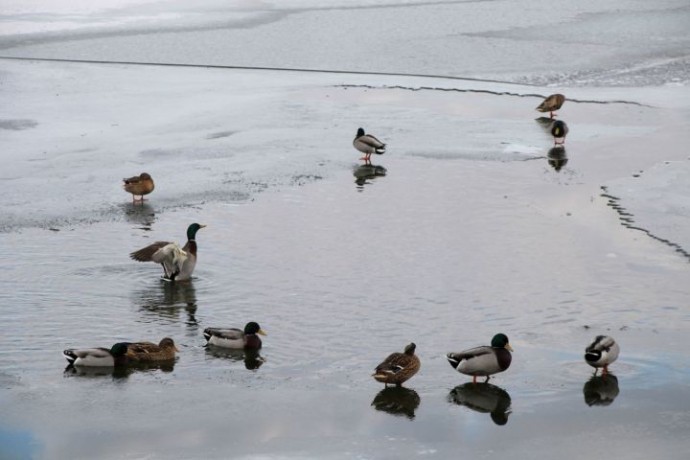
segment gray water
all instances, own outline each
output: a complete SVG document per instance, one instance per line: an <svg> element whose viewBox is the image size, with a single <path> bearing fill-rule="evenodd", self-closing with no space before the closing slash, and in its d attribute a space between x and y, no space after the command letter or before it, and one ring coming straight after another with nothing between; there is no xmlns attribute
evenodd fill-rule
<svg viewBox="0 0 690 460"><path fill-rule="evenodd" d="M548 2L528 1L528 11L501 1L316 8L306 0L292 9L243 7L234 27L212 23L229 12L208 0L199 16L160 17L162 5L72 16L4 13L3 23L58 29L32 35L8 34L0 40L3 56L280 66L342 65L341 70L439 72L549 84L568 82L568 102L558 116L568 122L567 161L557 172L547 154L553 142L533 108L555 88L433 78L1 60L0 178L0 458L80 459L105 458L375 459L455 457L685 459L690 453L690 358L685 345L690 327L687 242L683 229L688 109L685 31L680 25L688 10L672 0L656 6L628 1L625 17L598 1L569 5L555 19ZM172 336L181 351L173 366L108 370L66 369L63 348L107 346L120 341L157 340ZM209 225L198 233L199 261L192 282L173 284L160 281L161 267L131 261L127 254L157 240L184 241L186 227L193 221ZM496 332L506 332L515 350L511 367L485 384L473 385L449 366L444 353L488 343ZM259 357L204 348L205 326L239 327L257 320L268 333ZM375 365L414 340L422 368L402 389L385 389L370 377ZM611 334L622 346L608 379L596 379L583 359L584 348L597 334ZM388 153L374 158L379 175L366 175L350 142L361 125L389 144ZM158 186L143 205L132 205L119 178L150 171ZM659 22L668 25L666 37L622 55L630 25L643 23L651 35ZM327 34L328 24L356 24L366 12L365 25L382 17L397 19L389 27L349 35L344 27ZM468 28L456 37L452 20L432 29L418 28L412 18L458 16ZM294 32L308 26L339 46L305 45ZM439 52L462 44L466 60L402 52L429 47ZM545 43L532 26L548 19L560 24ZM370 53L382 57L370 66L357 58L363 43L377 43ZM143 18L157 23L134 28L126 22ZM545 49L556 60L550 66L537 59ZM556 53L562 41L580 54ZM609 88L633 83L654 88ZM506 14L495 22L497 3ZM88 32L79 27L106 24ZM656 59L661 47L669 60Z"/></svg>
<svg viewBox="0 0 690 460"><path fill-rule="evenodd" d="M648 255L600 253L600 239L580 232L564 215L558 220L534 211L519 189L508 195L504 186L517 176L562 195L564 186L547 182L544 162L485 163L389 157L386 174L358 188L351 170L344 169L327 180L257 195L254 200L240 203L216 203L158 213L154 194L144 207L122 205L123 220L50 230L30 229L3 235L2 344L3 455L13 458L390 458L426 456L445 459L461 450L482 458L510 452L519 458L542 457L584 458L597 450L613 456L683 458L688 449L688 357L681 345L688 319L685 306L687 269L642 261L664 248L646 240ZM497 426L489 415L455 403L449 393L468 379L455 373L442 357L445 352L488 342L497 331L507 332L515 349L513 366L490 381L510 397L507 424ZM173 336L181 350L174 367L101 374L65 372L61 349L72 346L101 346L124 340L156 340ZM182 237L188 221L208 224L199 234L199 265L192 283L173 285L159 281L160 267L129 261L126 253L159 238ZM611 368L618 381L609 405L587 405L583 390L592 373L582 358L584 346L598 333L612 333L622 345L622 356ZM203 347L202 329L208 326L238 326L255 319L268 332L261 355L265 363L249 371L242 355L217 353ZM414 394L372 407L382 388L369 374L386 354L399 350L411 340L417 343L423 370L406 385ZM613 226L613 237L625 237L626 228ZM600 216L609 212L601 198Z"/></svg>

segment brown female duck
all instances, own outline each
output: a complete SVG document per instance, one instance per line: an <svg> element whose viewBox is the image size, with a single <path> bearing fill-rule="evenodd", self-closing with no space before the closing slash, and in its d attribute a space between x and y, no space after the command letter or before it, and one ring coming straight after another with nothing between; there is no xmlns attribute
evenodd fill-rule
<svg viewBox="0 0 690 460"><path fill-rule="evenodd" d="M123 185L124 190L132 194L133 203L139 201L144 202L144 195L150 194L155 188L154 182L152 178L149 174L144 172L138 176L131 176L133 177L123 179L124 184ZM140 195L140 199L135 198Z"/></svg>
<svg viewBox="0 0 690 460"><path fill-rule="evenodd" d="M536 109L541 112L550 112L550 118L554 118L554 112L560 109L565 101L565 95L556 93L558 94L553 94L547 97Z"/></svg>
<svg viewBox="0 0 690 460"><path fill-rule="evenodd" d="M127 343L127 351L125 355L128 363L148 363L170 361L175 360L175 353L179 351L175 345L173 339L166 337L161 340L158 345L150 342Z"/></svg>
<svg viewBox="0 0 690 460"><path fill-rule="evenodd" d="M372 375L374 379L387 385L392 384L400 386L416 374L419 370L421 366L420 360L415 354L416 345L411 343L404 348L404 353L394 353L390 355L376 367L375 371Z"/></svg>

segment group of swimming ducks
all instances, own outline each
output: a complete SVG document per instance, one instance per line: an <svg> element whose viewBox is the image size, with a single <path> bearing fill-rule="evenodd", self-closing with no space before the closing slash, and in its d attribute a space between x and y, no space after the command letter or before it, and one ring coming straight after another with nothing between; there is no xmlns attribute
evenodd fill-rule
<svg viewBox="0 0 690 460"><path fill-rule="evenodd" d="M114 344L110 349L101 347L80 349L67 349L63 351L63 355L67 360L70 366L99 367L117 367L141 364L169 363L174 361L178 350L172 338L165 337L157 344L150 342L121 342ZM262 342L259 336L267 335L256 322L250 322L245 325L244 329L208 327L203 332L207 345L230 349L259 350L262 346Z"/></svg>
<svg viewBox="0 0 690 460"><path fill-rule="evenodd" d="M114 344L111 348L64 349L63 354L71 366L105 367L122 366L141 363L156 363L173 361L178 350L172 338L166 337L157 344L150 342L122 342ZM171 282L189 280L196 266L197 254L196 234L206 225L194 223L187 228L187 241L182 248L176 242L158 241L131 253L130 257L135 261L160 263L163 268L163 280ZM505 334L499 333L494 336L490 345L477 347L455 353L448 353L447 358L452 367L459 372L473 377L473 382L482 375L488 381L490 376L508 369L512 360L512 349ZM202 332L209 346L234 349L257 350L261 348L262 342L259 336L266 335L257 322L248 322L244 329L209 327ZM391 354L376 367L373 376L378 382L400 386L419 371L421 364L415 352L416 344L410 343L403 352ZM598 336L586 349L585 356L586 362L597 369L602 368L604 373L608 373L608 366L618 358L619 346L610 336ZM144 196L154 191L155 185L150 173L143 173L138 176L123 179L123 189L132 194L133 203L144 202ZM360 159L370 164L371 154L385 154L386 144L359 128L353 142L354 148L365 155ZM548 97L535 109L541 112L549 112L551 120L566 98L561 94L554 94ZM564 122L557 120L550 124L555 145L562 145L568 130Z"/></svg>

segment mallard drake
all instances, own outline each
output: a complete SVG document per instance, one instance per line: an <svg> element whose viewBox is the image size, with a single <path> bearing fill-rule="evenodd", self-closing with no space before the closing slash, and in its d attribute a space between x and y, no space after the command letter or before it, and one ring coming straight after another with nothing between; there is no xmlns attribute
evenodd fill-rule
<svg viewBox="0 0 690 460"><path fill-rule="evenodd" d="M508 337L504 334L500 333L494 336L491 342L491 346L482 346L473 348L457 353L448 353L447 358L451 366L459 372L473 377L473 382L476 383L477 376L487 376L485 382L489 381L491 375L504 371L509 368L512 358L511 352L513 350L509 343Z"/></svg>
<svg viewBox="0 0 690 460"><path fill-rule="evenodd" d="M126 358L129 363L147 363L167 361L171 361L175 359L175 353L179 351L172 338L166 337L161 340L158 345L150 342L145 342L127 343Z"/></svg>
<svg viewBox="0 0 690 460"><path fill-rule="evenodd" d="M164 274L163 279L171 281L180 281L189 279L193 273L197 260L197 245L195 239L196 233L202 228L207 226L196 223L192 223L187 230L187 243L181 248L175 243L164 241L159 241L152 244L141 249L131 253L130 256L133 260L144 262L153 261L162 265L164 269Z"/></svg>
<svg viewBox="0 0 690 460"><path fill-rule="evenodd" d="M149 174L144 172L137 176L131 176L133 177L123 179L124 184L123 185L124 190L132 194L133 203L137 201L144 202L144 195L150 194L154 190L155 186L153 179ZM140 196L140 200L137 200L136 196Z"/></svg>
<svg viewBox="0 0 690 460"><path fill-rule="evenodd" d="M559 120L555 120L552 124L551 129L551 133L554 139L554 145L563 145L565 141L565 138L569 131L567 124L563 121Z"/></svg>
<svg viewBox="0 0 690 460"><path fill-rule="evenodd" d="M128 363L126 355L127 351L127 343L116 343L109 349L100 347L96 348L78 349L67 349L63 351L63 355L67 360L70 365L77 366L100 367L111 367L124 365Z"/></svg>
<svg viewBox="0 0 690 460"><path fill-rule="evenodd" d="M225 348L240 349L260 349L262 346L262 341L258 335L267 335L256 322L248 322L243 330L236 328L217 328L209 327L204 330L203 334L209 345L212 345Z"/></svg>
<svg viewBox="0 0 690 460"><path fill-rule="evenodd" d="M366 161L368 164L372 153L381 154L385 153L386 144L380 141L372 135L366 134L363 128L359 128L356 136L353 141L353 146L359 151L365 154L361 159Z"/></svg>
<svg viewBox="0 0 690 460"><path fill-rule="evenodd" d="M535 109L541 112L550 112L550 118L554 118L554 112L560 109L565 101L565 96L561 94L552 94L544 99L544 101Z"/></svg>
<svg viewBox="0 0 690 460"><path fill-rule="evenodd" d="M608 373L608 365L614 362L618 357L620 350L619 346L611 336L598 335L594 340L585 350L585 361L591 366L595 368L595 375L599 368L601 368L604 375Z"/></svg>
<svg viewBox="0 0 690 460"><path fill-rule="evenodd" d="M392 384L399 386L412 377L419 371L421 364L419 359L415 354L416 345L411 343L404 348L404 353L393 353L377 366L373 375L374 379L387 385Z"/></svg>

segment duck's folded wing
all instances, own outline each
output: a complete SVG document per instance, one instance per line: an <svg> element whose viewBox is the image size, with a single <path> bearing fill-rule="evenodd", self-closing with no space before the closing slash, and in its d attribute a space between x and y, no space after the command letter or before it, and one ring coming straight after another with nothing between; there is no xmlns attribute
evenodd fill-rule
<svg viewBox="0 0 690 460"><path fill-rule="evenodd" d="M143 354L157 352L161 351L159 345L149 342L138 342L136 343L131 343L128 345L127 354L133 353L138 354Z"/></svg>
<svg viewBox="0 0 690 460"><path fill-rule="evenodd" d="M371 135L366 135L359 138L360 141L369 146L377 149L385 147L386 144L382 142L375 137Z"/></svg>
<svg viewBox="0 0 690 460"><path fill-rule="evenodd" d="M142 262L154 261L159 263L163 262L154 259L154 255L160 250L166 246L172 244L170 242L162 241L158 241L141 249L134 252L130 253L130 257L134 260Z"/></svg>
<svg viewBox="0 0 690 460"><path fill-rule="evenodd" d="M378 150L387 148L385 144L370 134L367 134L363 136L356 139L358 141L367 146Z"/></svg>
<svg viewBox="0 0 690 460"><path fill-rule="evenodd" d="M394 374L400 372L411 364L412 360L409 356L403 353L394 353L389 356L380 364L376 368L374 373L392 373Z"/></svg>
<svg viewBox="0 0 690 460"><path fill-rule="evenodd" d="M490 354L492 351L491 347L485 346L481 346L466 350L460 352L448 353L447 357L453 359L459 362L460 361L469 359L474 358L485 355Z"/></svg>
<svg viewBox="0 0 690 460"><path fill-rule="evenodd" d="M614 339L608 336L597 336L596 338L588 348L587 346L586 352L603 351L607 351L616 344Z"/></svg>
<svg viewBox="0 0 690 460"><path fill-rule="evenodd" d="M64 350L63 354L69 359L70 357L74 359L80 358L83 359L87 357L100 358L106 358L111 356L109 350L102 348L89 348L87 349L70 349Z"/></svg>
<svg viewBox="0 0 690 460"><path fill-rule="evenodd" d="M237 328L206 328L204 331L204 336L208 338L212 336L228 340L237 340L242 339L244 334L242 330Z"/></svg>

